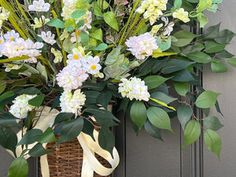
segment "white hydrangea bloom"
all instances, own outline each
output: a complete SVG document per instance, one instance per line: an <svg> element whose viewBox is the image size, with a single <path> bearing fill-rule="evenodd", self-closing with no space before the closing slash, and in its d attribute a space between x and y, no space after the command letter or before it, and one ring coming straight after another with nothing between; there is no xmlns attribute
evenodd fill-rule
<svg viewBox="0 0 236 177"><path fill-rule="evenodd" d="M55 33L54 35L51 31L44 32L46 31L42 31L40 36L39 34L38 36L42 38L44 42L45 42L52 45L56 43L55 37Z"/></svg>
<svg viewBox="0 0 236 177"><path fill-rule="evenodd" d="M157 21L159 17L163 15L163 10L164 12L167 8L167 6L168 0L143 0L140 7L137 10L138 13L143 14L144 12L144 17L145 19L149 19L151 25L152 25Z"/></svg>
<svg viewBox="0 0 236 177"><path fill-rule="evenodd" d="M84 65L86 72L90 73L88 74L97 75L99 73L102 67L101 66L99 63L100 62L100 58L98 56L92 57L93 56L90 56L86 57Z"/></svg>
<svg viewBox="0 0 236 177"><path fill-rule="evenodd" d="M86 99L86 95L83 93L82 93L80 89L78 89L73 92L75 93L73 93L70 91L64 91L61 96L60 99L60 103L61 111L64 112L68 112L73 113L77 115L80 114L82 108L85 103Z"/></svg>
<svg viewBox="0 0 236 177"><path fill-rule="evenodd" d="M22 119L27 117L29 111L32 111L35 107L28 104L28 101L32 99L38 95L31 95L23 94L15 98L14 102L13 100L13 104L10 108L9 112L16 117Z"/></svg>
<svg viewBox="0 0 236 177"><path fill-rule="evenodd" d="M83 68L80 61L74 60L69 60L68 63L68 65L61 70L60 73L57 74L56 79L58 83L59 86L64 88L64 90L73 90L79 88L86 79L87 81L88 75Z"/></svg>
<svg viewBox="0 0 236 177"><path fill-rule="evenodd" d="M144 60L145 58L150 56L152 55L154 50L158 49L157 43L155 38L149 33L147 33L137 36L130 37L126 42L125 44L127 45L128 49L136 58L140 60Z"/></svg>
<svg viewBox="0 0 236 177"><path fill-rule="evenodd" d="M40 56L41 54L41 50L39 50L43 47L43 43L38 42L34 43L33 41L29 39L25 40L24 39L19 37L19 34L14 31L9 31L1 37L0 38L0 56L5 56L9 58L16 57L27 56L30 58L26 60L23 61L31 63L36 63L37 61L36 57Z"/></svg>
<svg viewBox="0 0 236 177"><path fill-rule="evenodd" d="M45 1L43 0L34 0L32 4L33 5L29 5L29 11L44 12L48 12L50 9L50 5L49 3L45 3Z"/></svg>
<svg viewBox="0 0 236 177"><path fill-rule="evenodd" d="M1 29L3 22L7 20L10 14L10 12L4 8L2 7L0 7L0 29Z"/></svg>
<svg viewBox="0 0 236 177"><path fill-rule="evenodd" d="M130 99L131 100L135 99L141 101L141 100L148 101L150 97L150 95L148 91L148 87L144 84L146 83L139 78L133 77L129 79L129 80L125 78L121 79L121 84L120 82L118 90L120 94L121 92L122 97L126 97Z"/></svg>

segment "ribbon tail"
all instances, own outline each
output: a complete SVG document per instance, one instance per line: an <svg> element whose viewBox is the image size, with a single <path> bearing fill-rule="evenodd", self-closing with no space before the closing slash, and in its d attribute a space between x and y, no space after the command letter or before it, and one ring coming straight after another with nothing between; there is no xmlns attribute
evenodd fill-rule
<svg viewBox="0 0 236 177"><path fill-rule="evenodd" d="M89 161L86 156L87 155L83 154L83 161L81 173L81 177L94 177L94 171L91 167Z"/></svg>
<svg viewBox="0 0 236 177"><path fill-rule="evenodd" d="M40 157L40 159L41 173L42 177L50 177L49 166L47 158L47 155L44 155Z"/></svg>

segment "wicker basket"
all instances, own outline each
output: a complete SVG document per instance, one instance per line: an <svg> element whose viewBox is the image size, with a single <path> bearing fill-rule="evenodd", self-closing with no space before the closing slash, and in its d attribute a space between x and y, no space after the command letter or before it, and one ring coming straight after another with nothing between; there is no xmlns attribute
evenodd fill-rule
<svg viewBox="0 0 236 177"><path fill-rule="evenodd" d="M81 171L83 160L83 151L77 139L74 140L66 143L63 143L56 147L53 152L48 155L48 160L50 172L50 177L80 177L81 175ZM102 164L107 167L110 167L107 161L100 157L97 157ZM53 147L53 144L48 144L47 148L50 149ZM100 175L96 174L95 173L94 177L100 177Z"/></svg>

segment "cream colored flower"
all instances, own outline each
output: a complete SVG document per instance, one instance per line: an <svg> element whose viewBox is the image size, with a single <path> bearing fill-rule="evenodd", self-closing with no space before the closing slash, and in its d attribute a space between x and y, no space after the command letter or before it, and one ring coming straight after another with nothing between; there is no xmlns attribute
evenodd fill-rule
<svg viewBox="0 0 236 177"><path fill-rule="evenodd" d="M58 50L54 49L56 48L51 48L51 52L52 52L55 58L54 58L53 62L56 63L60 63L62 61L63 57L62 53Z"/></svg>
<svg viewBox="0 0 236 177"><path fill-rule="evenodd" d="M43 27L42 26L50 21L50 19L45 17L46 16L41 16L41 18L36 18L38 17L34 18L34 24L32 26L34 29L39 28Z"/></svg>
<svg viewBox="0 0 236 177"><path fill-rule="evenodd" d="M0 29L1 29L3 22L7 20L10 14L10 12L4 8L2 7L0 7Z"/></svg>
<svg viewBox="0 0 236 177"><path fill-rule="evenodd" d="M152 28L150 33L153 35L157 34L161 27L163 27L163 24L158 24L160 25L154 25Z"/></svg>
<svg viewBox="0 0 236 177"><path fill-rule="evenodd" d="M184 22L185 23L189 22L190 20L190 18L188 16L188 12L186 11L182 8L179 9L178 9L173 13L173 17L178 19Z"/></svg>
<svg viewBox="0 0 236 177"><path fill-rule="evenodd" d="M51 31L44 32L43 30L40 35L37 35L42 38L44 42L45 42L52 45L56 43L55 37L55 33L54 35Z"/></svg>

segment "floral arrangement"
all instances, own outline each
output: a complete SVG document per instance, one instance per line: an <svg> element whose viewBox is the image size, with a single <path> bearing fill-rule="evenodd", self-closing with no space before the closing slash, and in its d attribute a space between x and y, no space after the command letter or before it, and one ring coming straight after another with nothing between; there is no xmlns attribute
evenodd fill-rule
<svg viewBox="0 0 236 177"><path fill-rule="evenodd" d="M221 140L216 131L222 127L219 117L208 114L213 106L222 115L217 100L219 93L203 89L199 73L204 65L210 65L212 72L219 73L227 71L227 63L236 67L236 58L225 49L235 35L230 30L221 30L219 25L208 28L204 34L200 34L199 28L203 28L208 21L203 11L216 12L222 0L137 0L133 1L119 0L110 1L102 0L25 0L21 2L17 0L0 0L0 62L1 66L0 77L0 144L14 155L15 159L9 169L8 177L26 177L28 172L28 166L25 159L29 156L34 157L44 156L48 151L43 144L53 142L59 144L78 137L82 132L92 137L94 128L99 129L98 140L100 147L111 153L115 145L115 141L111 128L119 125L118 112L123 111L127 118L131 119L134 129L137 133L143 129L152 136L162 140L161 131L171 131L171 119L177 117L184 132L184 145L190 145L197 141L203 132L205 143L209 150L220 156L221 146ZM40 114L45 107L59 111L53 122L47 124L47 129L43 131L34 127L41 119ZM197 110L203 111L203 117L197 117ZM19 147L23 149L20 154L16 152Z"/></svg>

